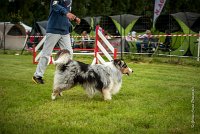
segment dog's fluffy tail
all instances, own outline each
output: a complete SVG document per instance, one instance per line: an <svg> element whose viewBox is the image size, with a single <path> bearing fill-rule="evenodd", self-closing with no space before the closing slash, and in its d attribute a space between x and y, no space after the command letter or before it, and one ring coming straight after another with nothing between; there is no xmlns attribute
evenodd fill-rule
<svg viewBox="0 0 200 134"><path fill-rule="evenodd" d="M60 64L64 64L68 63L71 59L72 57L69 51L67 50L60 50L56 55L55 61L52 63L55 65Z"/></svg>

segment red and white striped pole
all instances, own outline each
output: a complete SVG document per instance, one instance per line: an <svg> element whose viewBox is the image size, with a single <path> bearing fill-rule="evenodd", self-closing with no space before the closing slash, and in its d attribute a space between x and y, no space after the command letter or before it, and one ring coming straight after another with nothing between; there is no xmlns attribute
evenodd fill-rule
<svg viewBox="0 0 200 134"><path fill-rule="evenodd" d="M35 49L35 47L37 46L33 45L33 51L32 49L33 53L33 64L36 64L35 57L36 59L37 53Z"/></svg>
<svg viewBox="0 0 200 134"><path fill-rule="evenodd" d="M117 48L115 48L114 51L114 59L117 59Z"/></svg>

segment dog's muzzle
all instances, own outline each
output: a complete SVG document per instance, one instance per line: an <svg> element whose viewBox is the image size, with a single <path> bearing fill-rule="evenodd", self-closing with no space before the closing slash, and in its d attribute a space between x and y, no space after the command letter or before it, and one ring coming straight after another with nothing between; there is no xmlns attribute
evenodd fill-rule
<svg viewBox="0 0 200 134"><path fill-rule="evenodd" d="M129 76L130 74L134 72L131 68L128 68L126 73L125 74Z"/></svg>

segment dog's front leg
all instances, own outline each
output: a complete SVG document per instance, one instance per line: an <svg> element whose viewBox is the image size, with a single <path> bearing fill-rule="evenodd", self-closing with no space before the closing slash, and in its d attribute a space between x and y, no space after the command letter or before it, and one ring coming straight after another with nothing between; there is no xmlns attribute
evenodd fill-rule
<svg viewBox="0 0 200 134"><path fill-rule="evenodd" d="M55 100L57 96L63 96L62 93L62 91L70 89L73 85L74 84L59 84L59 86L54 86L52 96L51 95L52 100Z"/></svg>
<svg viewBox="0 0 200 134"><path fill-rule="evenodd" d="M105 100L111 100L112 99L111 94L109 89L103 89L102 91L104 99Z"/></svg>
<svg viewBox="0 0 200 134"><path fill-rule="evenodd" d="M62 94L59 89L54 89L52 95L51 96L52 100L55 100L58 95L62 96L60 95Z"/></svg>

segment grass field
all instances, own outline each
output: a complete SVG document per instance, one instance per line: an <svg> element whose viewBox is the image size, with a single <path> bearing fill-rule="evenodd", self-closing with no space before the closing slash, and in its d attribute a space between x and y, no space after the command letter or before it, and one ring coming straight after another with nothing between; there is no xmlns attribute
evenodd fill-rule
<svg viewBox="0 0 200 134"><path fill-rule="evenodd" d="M123 83L121 91L113 97L112 101L105 102L99 93L93 99L88 98L83 89L79 86L75 87L71 90L64 92L64 96L59 98L55 102L50 99L52 87L54 68L53 64L48 67L44 77L45 81L45 85L37 85L32 82L31 78L37 66L32 64L32 57L29 55L6 55L0 54L0 134L57 134L55 133L64 134L143 134L147 133L156 134L183 134L200 133L200 66L170 64L162 63L163 64L142 62L134 63L127 59L128 65L135 71L133 75L123 77ZM91 63L92 58L87 58L75 55L74 59L87 63Z"/></svg>

